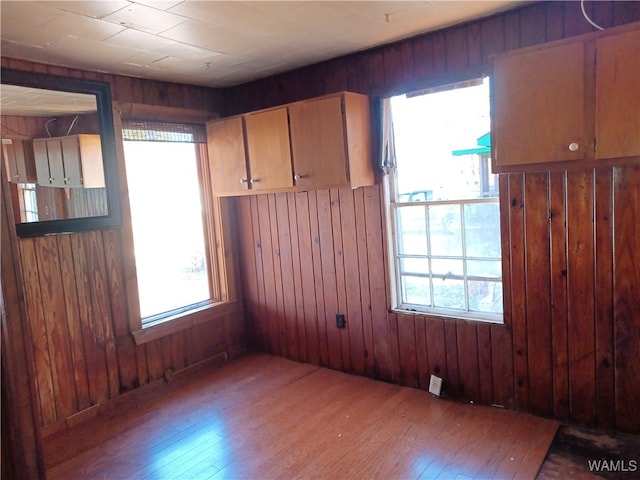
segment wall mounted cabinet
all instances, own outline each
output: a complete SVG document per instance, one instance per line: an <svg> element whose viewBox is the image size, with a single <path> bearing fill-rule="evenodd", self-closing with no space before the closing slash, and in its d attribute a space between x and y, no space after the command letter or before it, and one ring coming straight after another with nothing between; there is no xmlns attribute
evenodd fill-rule
<svg viewBox="0 0 640 480"><path fill-rule="evenodd" d="M286 107L244 115L247 150L249 166L249 174L246 180L253 192L258 193L265 191L271 191L283 188L287 189L293 187L293 182L291 156L288 123L288 113Z"/></svg>
<svg viewBox="0 0 640 480"><path fill-rule="evenodd" d="M289 140L287 108L278 108L220 120L207 122L208 147L212 185L216 195L223 196L242 195L285 189L293 187L293 181Z"/></svg>
<svg viewBox="0 0 640 480"><path fill-rule="evenodd" d="M371 164L371 137L369 100L367 96L346 92L339 94L296 103L289 106L292 152L294 163L294 177L297 190L343 187L354 188L373 184L374 176Z"/></svg>
<svg viewBox="0 0 640 480"><path fill-rule="evenodd" d="M32 183L36 181L36 173L32 142L30 140L14 139L2 139L2 150L5 161L9 181L15 183Z"/></svg>
<svg viewBox="0 0 640 480"><path fill-rule="evenodd" d="M212 181L216 195L224 196L346 187L354 188L374 184L372 156L369 100L367 96L348 92L343 92L323 97L307 100L207 123L208 144Z"/></svg>
<svg viewBox="0 0 640 480"><path fill-rule="evenodd" d="M527 166L563 162L563 165L640 156L640 28L638 23L572 39L512 52L494 59L493 80L493 152L494 172L515 171Z"/></svg>
<svg viewBox="0 0 640 480"><path fill-rule="evenodd" d="M37 182L43 186L66 188L101 188L105 185L100 136L93 134L79 134L69 136L34 139L33 145L37 178Z"/></svg>

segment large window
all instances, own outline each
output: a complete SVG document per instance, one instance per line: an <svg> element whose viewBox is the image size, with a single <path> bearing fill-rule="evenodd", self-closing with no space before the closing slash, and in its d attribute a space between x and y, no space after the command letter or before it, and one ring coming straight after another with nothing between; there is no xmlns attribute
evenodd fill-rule
<svg viewBox="0 0 640 480"><path fill-rule="evenodd" d="M197 126L127 122L123 127L124 152L131 216L139 301L143 327L155 324L181 312L202 306L216 300L213 287L215 264L212 258L201 185L202 156L207 154L201 145L205 136L204 129Z"/></svg>
<svg viewBox="0 0 640 480"><path fill-rule="evenodd" d="M396 309L488 321L502 322L502 294L500 224L497 175L490 172L490 128L488 79L484 79L441 89L394 97L389 102L395 152L395 160L387 164L388 205L394 301Z"/></svg>

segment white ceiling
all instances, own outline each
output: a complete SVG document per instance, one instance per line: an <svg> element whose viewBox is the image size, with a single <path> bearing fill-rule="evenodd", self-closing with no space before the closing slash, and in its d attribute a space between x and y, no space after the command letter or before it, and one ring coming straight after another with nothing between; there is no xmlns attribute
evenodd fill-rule
<svg viewBox="0 0 640 480"><path fill-rule="evenodd" d="M0 2L1 30L1 52L3 56L84 69L211 87L227 87L372 47L465 21L486 16L518 6L522 1L275 1L145 0L5 1Z"/></svg>

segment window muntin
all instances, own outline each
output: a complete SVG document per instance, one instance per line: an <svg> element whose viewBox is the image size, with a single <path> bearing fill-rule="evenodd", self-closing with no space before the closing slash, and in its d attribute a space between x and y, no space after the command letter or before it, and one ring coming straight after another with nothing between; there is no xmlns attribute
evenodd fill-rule
<svg viewBox="0 0 640 480"><path fill-rule="evenodd" d="M179 129L172 135L171 128L158 129L148 125L128 122L123 129L123 143L130 204L139 304L143 327L158 323L176 314L194 309L213 301L212 288L215 265L211 258L201 188L200 156L203 149L194 142L194 136Z"/></svg>
<svg viewBox="0 0 640 480"><path fill-rule="evenodd" d="M390 102L394 133L395 161L387 177L389 197L390 256L392 260L394 308L406 311L414 311L502 323L502 292L500 226L498 191L498 177L490 172L489 115L489 96L487 79L455 88L391 98Z"/></svg>

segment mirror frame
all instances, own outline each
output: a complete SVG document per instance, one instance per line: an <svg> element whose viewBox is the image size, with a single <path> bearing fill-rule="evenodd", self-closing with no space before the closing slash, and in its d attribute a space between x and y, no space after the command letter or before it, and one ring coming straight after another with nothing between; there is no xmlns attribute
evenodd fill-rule
<svg viewBox="0 0 640 480"><path fill-rule="evenodd" d="M0 72L0 83L50 90L91 94L96 97L97 114L101 139L101 144L105 181L108 215L43 221L26 223L16 223L17 237L31 237L96 230L121 226L122 219L114 124L111 95L109 83L97 81L2 68Z"/></svg>

